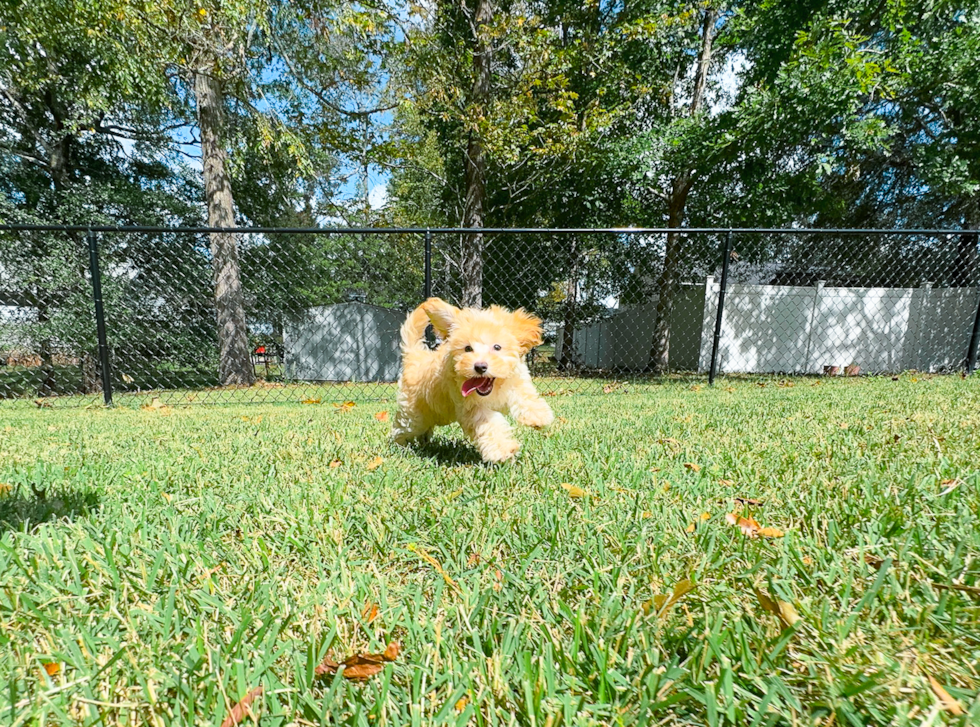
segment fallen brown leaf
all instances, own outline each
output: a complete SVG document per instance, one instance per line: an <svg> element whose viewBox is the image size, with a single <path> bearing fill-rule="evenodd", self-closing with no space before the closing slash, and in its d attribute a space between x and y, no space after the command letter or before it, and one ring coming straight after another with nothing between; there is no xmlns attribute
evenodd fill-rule
<svg viewBox="0 0 980 727"><path fill-rule="evenodd" d="M695 523L691 523L686 527L685 532L688 533L692 533L694 532L696 528L696 524Z"/></svg>
<svg viewBox="0 0 980 727"><path fill-rule="evenodd" d="M347 401L340 404L333 404L337 412L344 413L348 412L356 407L356 403L352 401Z"/></svg>
<svg viewBox="0 0 980 727"><path fill-rule="evenodd" d="M43 665L44 670L49 677L53 677L59 674L61 670L60 664L56 662L44 662Z"/></svg>
<svg viewBox="0 0 980 727"><path fill-rule="evenodd" d="M735 485L735 483L733 480L725 479L720 479L718 483L726 487L731 487Z"/></svg>
<svg viewBox="0 0 980 727"><path fill-rule="evenodd" d="M381 466L384 461L382 457L376 456L366 464L366 469L371 472Z"/></svg>
<svg viewBox="0 0 980 727"><path fill-rule="evenodd" d="M790 628L801 619L795 608L791 603L771 598L757 588L753 589L758 600L763 609L776 616L782 623L785 628Z"/></svg>
<svg viewBox="0 0 980 727"><path fill-rule="evenodd" d="M343 465L343 461L339 459L333 459L329 464L330 469L331 468L335 468L339 467Z"/></svg>
<svg viewBox="0 0 980 727"><path fill-rule="evenodd" d="M463 712L469 702L469 697L465 695L456 701L454 708L457 713Z"/></svg>
<svg viewBox="0 0 980 727"><path fill-rule="evenodd" d="M944 489L939 493L942 496L949 494L960 486L964 482L958 478L956 479L945 479L940 482L940 486Z"/></svg>
<svg viewBox="0 0 980 727"><path fill-rule="evenodd" d="M0 496L4 496L12 492L12 485L5 483L0 483Z"/></svg>
<svg viewBox="0 0 980 727"><path fill-rule="evenodd" d="M372 623L377 618L379 611L378 605L368 601L365 605L361 615L363 620L368 623Z"/></svg>
<svg viewBox="0 0 980 727"><path fill-rule="evenodd" d="M374 415L376 419L380 422L387 422L389 418L389 413L386 411L381 411Z"/></svg>
<svg viewBox="0 0 980 727"><path fill-rule="evenodd" d="M744 505L749 506L762 506L765 502L754 498L742 497L737 497L733 498L738 502Z"/></svg>
<svg viewBox="0 0 980 727"><path fill-rule="evenodd" d="M257 697L261 696L264 690L261 685L248 692L231 710L225 720L221 723L221 727L234 727L244 721L246 717L251 714L250 706Z"/></svg>
<svg viewBox="0 0 980 727"><path fill-rule="evenodd" d="M685 468L694 472L700 472L701 468L699 464L688 462L683 464Z"/></svg>
<svg viewBox="0 0 980 727"><path fill-rule="evenodd" d="M586 490L578 486L567 483L561 483L561 487L567 491L569 497L578 499L586 497L589 493Z"/></svg>
<svg viewBox="0 0 980 727"><path fill-rule="evenodd" d="M310 405L321 404L321 399L319 398L309 398L301 401L302 404Z"/></svg>
<svg viewBox="0 0 980 727"><path fill-rule="evenodd" d="M342 675L349 680L358 681L366 680L382 671L385 663L395 661L400 651L399 643L392 641L382 654L356 654L349 657L339 664L328 657L316 667L314 674L319 677L330 674L334 674L343 667Z"/></svg>
<svg viewBox="0 0 980 727"><path fill-rule="evenodd" d="M735 512L726 514L726 522L739 527L743 534L753 538L758 536L760 525L755 519L750 517L746 518Z"/></svg>
<svg viewBox="0 0 980 727"><path fill-rule="evenodd" d="M952 697L940 683L932 676L928 674L928 678L931 689L939 700L943 710L953 715L959 716L964 714L964 710L958 700Z"/></svg>
<svg viewBox="0 0 980 727"><path fill-rule="evenodd" d="M777 528L771 527L763 527L758 530L758 535L765 538L780 538L784 537L785 533Z"/></svg>
<svg viewBox="0 0 980 727"><path fill-rule="evenodd" d="M644 613L648 614L652 611L658 615L663 615L680 599L695 588L695 584L687 578L676 583L671 594L659 594L655 596L649 601L645 602L642 606Z"/></svg>
<svg viewBox="0 0 980 727"><path fill-rule="evenodd" d="M34 401L34 402L37 407L42 408L52 408L52 403L48 400L42 399L38 399Z"/></svg>
<svg viewBox="0 0 980 727"><path fill-rule="evenodd" d="M155 410L159 411L168 409L169 407L162 402L158 397L152 397L150 403L145 405L141 408L145 410Z"/></svg>

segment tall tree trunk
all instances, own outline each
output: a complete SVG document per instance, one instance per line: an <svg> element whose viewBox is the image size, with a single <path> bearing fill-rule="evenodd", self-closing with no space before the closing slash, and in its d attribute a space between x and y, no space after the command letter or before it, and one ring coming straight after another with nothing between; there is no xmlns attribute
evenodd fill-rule
<svg viewBox="0 0 980 727"><path fill-rule="evenodd" d="M957 254L953 266L951 285L955 287L971 287L977 285L980 280L980 251L978 251L978 245L980 238L976 232L965 232L958 237ZM964 230L976 230L980 223L980 213L968 211L964 220Z"/></svg>
<svg viewBox="0 0 980 727"><path fill-rule="evenodd" d="M576 353L574 349L574 334L577 323L576 313L578 290L579 261L577 240L573 236L570 254L570 262L564 309L561 349L561 356L558 362L560 369L572 369L576 363Z"/></svg>
<svg viewBox="0 0 980 727"><path fill-rule="evenodd" d="M678 288L682 250L682 237L677 233L668 233L663 269L658 282L658 299L650 365L651 370L659 375L669 370L669 355L671 331L671 320L675 294ZM712 44L718 11L710 6L705 12L702 24L702 35L689 113L692 118L702 110L712 52ZM688 168L680 171L673 179L668 202L668 228L678 228L683 224L686 205L693 181L694 171Z"/></svg>
<svg viewBox="0 0 980 727"><path fill-rule="evenodd" d="M492 16L490 0L477 0L472 20L474 49L474 78L470 96L470 106L475 115L474 123L479 123L486 112L490 93L492 47L485 28ZM469 130L465 162L465 195L463 215L463 226L469 228L482 228L485 222L486 182L486 163L484 145L481 129L477 128ZM484 236L480 231L462 235L461 261L463 285L461 302L464 306L482 308Z"/></svg>
<svg viewBox="0 0 980 727"><path fill-rule="evenodd" d="M236 235L220 232L210 234L210 248L214 273L215 302L219 348L219 380L222 385L251 385L255 379L250 357ZM209 227L235 227L234 206L230 179L226 167L226 155L223 143L223 92L214 66L195 70L193 74L195 98L197 102Z"/></svg>

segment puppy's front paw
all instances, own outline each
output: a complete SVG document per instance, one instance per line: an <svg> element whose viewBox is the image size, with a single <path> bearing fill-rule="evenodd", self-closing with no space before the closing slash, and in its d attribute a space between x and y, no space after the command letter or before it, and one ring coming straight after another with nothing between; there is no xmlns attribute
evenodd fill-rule
<svg viewBox="0 0 980 727"><path fill-rule="evenodd" d="M524 411L517 419L521 424L538 429L544 428L550 426L554 421L554 414L548 405L542 402L540 406L531 407Z"/></svg>
<svg viewBox="0 0 980 727"><path fill-rule="evenodd" d="M478 446L482 459L487 462L495 463L508 461L514 458L520 449L520 443L514 439L508 439L504 440L489 440L479 441Z"/></svg>

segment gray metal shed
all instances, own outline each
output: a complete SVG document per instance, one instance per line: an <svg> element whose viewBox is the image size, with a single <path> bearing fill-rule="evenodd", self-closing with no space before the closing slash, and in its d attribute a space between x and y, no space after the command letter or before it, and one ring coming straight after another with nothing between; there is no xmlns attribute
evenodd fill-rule
<svg viewBox="0 0 980 727"><path fill-rule="evenodd" d="M303 320L286 325L284 332L284 361L287 378L314 381L396 381L400 370L399 329L405 318L405 313L360 302L349 302L312 308L306 311Z"/></svg>

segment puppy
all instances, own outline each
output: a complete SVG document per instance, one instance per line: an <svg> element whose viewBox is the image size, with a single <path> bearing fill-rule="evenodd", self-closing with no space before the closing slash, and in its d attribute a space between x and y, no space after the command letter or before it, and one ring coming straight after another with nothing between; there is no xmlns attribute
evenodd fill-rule
<svg viewBox="0 0 980 727"><path fill-rule="evenodd" d="M539 428L552 424L555 415L534 388L523 356L542 342L540 320L521 309L512 312L498 306L482 310L457 308L437 298L430 298L409 315L401 329L403 361L397 396L398 409L393 421L392 440L403 445L414 440L427 441L434 427L458 421L467 437L474 443L485 462L500 462L513 458L521 447L503 414L508 413L524 425ZM434 351L424 344L424 333L430 322L443 342Z"/></svg>

